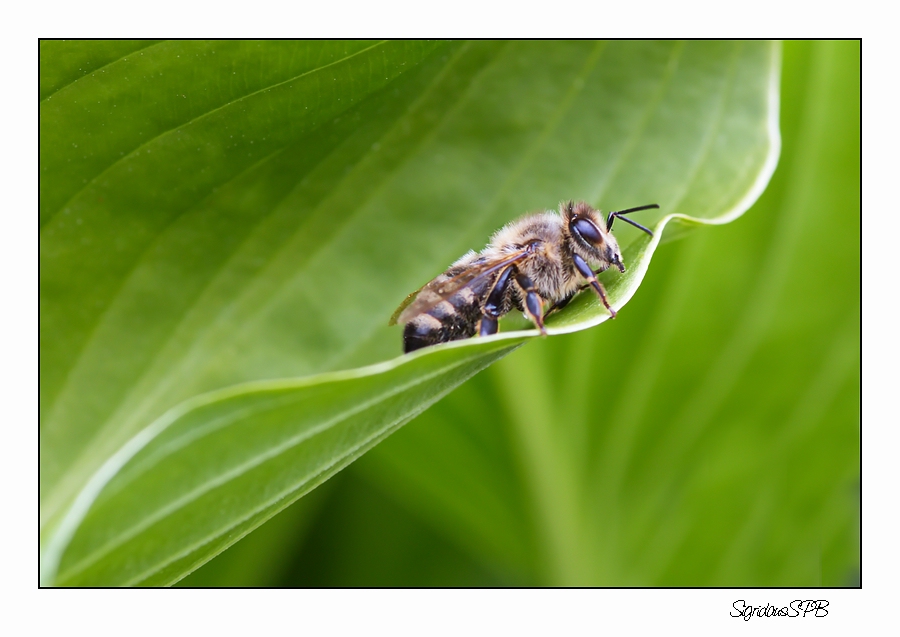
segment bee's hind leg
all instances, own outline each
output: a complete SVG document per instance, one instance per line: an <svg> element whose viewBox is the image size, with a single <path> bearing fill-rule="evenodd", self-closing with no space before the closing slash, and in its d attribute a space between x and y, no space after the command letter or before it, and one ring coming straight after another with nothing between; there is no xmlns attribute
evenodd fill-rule
<svg viewBox="0 0 900 637"><path fill-rule="evenodd" d="M483 315L479 323L478 330L480 336L487 336L495 334L498 332L498 322L497 318L491 316Z"/></svg>
<svg viewBox="0 0 900 637"><path fill-rule="evenodd" d="M495 280L482 309L482 317L479 322L478 331L480 336L488 336L498 333L498 320L503 313L504 302L510 283L510 278L514 271L514 267L507 267Z"/></svg>

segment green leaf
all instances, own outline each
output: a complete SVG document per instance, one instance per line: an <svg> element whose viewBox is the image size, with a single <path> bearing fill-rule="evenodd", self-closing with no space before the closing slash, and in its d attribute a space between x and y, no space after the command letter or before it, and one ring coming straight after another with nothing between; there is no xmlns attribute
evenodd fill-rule
<svg viewBox="0 0 900 637"><path fill-rule="evenodd" d="M859 551L860 249L860 44L846 41L785 44L781 126L784 142L781 160L767 190L744 218L725 227L698 233L658 251L640 289L619 319L599 328L541 341L522 348L461 387L352 466L352 470L434 533L495 573L504 585L683 586L858 586ZM312 538L295 550L318 557L319 572L333 571L354 546L328 546ZM419 578L443 565L424 560L405 576ZM301 586L316 581L297 568L288 583ZM336 491L331 506L338 509L355 494ZM491 585L478 572L471 572L464 585ZM403 568L400 561L384 571Z"/></svg>
<svg viewBox="0 0 900 637"><path fill-rule="evenodd" d="M467 378L536 334L506 320L499 337L461 342L398 358L399 334L385 323L399 300L515 215L573 197L610 209L655 202L662 207L640 218L656 232L652 240L629 226L616 229L629 272L603 279L617 309L635 295L659 241L701 224L724 223L740 215L764 189L777 159L778 47L767 43L587 42L506 43L332 42L226 42L165 42L113 56L103 43L82 42L81 58L105 63L80 78L51 42L42 49L41 156L41 507L42 582L60 584L161 584L175 582L327 478ZM587 294L547 322L552 334L576 331L603 322L608 313Z"/></svg>
<svg viewBox="0 0 900 637"><path fill-rule="evenodd" d="M60 572L57 582L61 584L161 585L175 581L347 465L450 390L510 350L508 342L488 341L467 348L462 358L451 347L401 363L395 361L372 368L321 375L303 380L242 385L192 399L153 423L101 467L79 496L56 535L71 534L70 524L78 523L95 532L76 534L69 553L84 557ZM197 460L198 449L203 449L204 459Z"/></svg>

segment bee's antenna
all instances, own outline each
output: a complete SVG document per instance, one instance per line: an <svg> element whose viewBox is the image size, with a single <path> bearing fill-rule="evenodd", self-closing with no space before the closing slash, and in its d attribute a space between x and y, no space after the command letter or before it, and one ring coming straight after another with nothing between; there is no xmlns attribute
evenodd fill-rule
<svg viewBox="0 0 900 637"><path fill-rule="evenodd" d="M620 218L624 221L636 227L645 232L652 237L653 233L648 228L624 216L625 214L650 209L659 209L659 204L650 204L637 207L609 213L607 220L607 231L611 230L613 223L616 218Z"/></svg>

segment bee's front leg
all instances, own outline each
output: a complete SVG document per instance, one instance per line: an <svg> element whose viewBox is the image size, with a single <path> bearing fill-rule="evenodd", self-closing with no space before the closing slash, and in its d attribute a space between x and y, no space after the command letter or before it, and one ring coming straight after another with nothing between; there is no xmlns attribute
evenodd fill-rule
<svg viewBox="0 0 900 637"><path fill-rule="evenodd" d="M602 285L597 279L595 274L583 259L576 254L573 254L573 261L580 274L584 277L593 288L598 295L601 301L610 313L612 319L616 317L616 311L610 305L607 298L605 290Z"/></svg>

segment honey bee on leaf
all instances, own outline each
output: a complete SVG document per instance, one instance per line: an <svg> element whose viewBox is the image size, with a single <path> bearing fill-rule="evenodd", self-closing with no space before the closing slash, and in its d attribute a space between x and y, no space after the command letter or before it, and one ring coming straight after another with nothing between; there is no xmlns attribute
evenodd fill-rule
<svg viewBox="0 0 900 637"><path fill-rule="evenodd" d="M428 346L478 335L485 336L497 333L499 319L513 308L520 310L545 334L544 317L548 312L564 307L581 288L591 287L614 319L616 312L610 307L605 290L595 275L614 265L620 272L625 272L620 249L611 231L614 219L621 219L652 236L649 229L623 215L660 207L652 204L609 213L605 221L600 211L583 202L569 202L561 203L558 213L548 211L525 216L505 226L494 234L489 244L479 253L470 251L454 263L443 273L407 297L391 318L390 324L404 324L403 347L406 353ZM544 303L550 304L546 313Z"/></svg>

